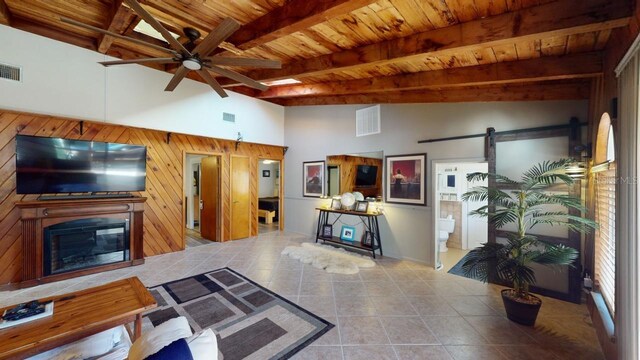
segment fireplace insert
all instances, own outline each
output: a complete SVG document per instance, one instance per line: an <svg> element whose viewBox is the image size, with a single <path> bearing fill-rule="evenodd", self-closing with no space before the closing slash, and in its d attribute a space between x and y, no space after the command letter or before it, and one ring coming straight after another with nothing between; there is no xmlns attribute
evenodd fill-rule
<svg viewBox="0 0 640 360"><path fill-rule="evenodd" d="M93 218L70 221L50 226L44 229L44 242L43 265L44 275L51 275L103 265L121 262L130 260L129 231L129 221L125 219L103 218Z"/></svg>

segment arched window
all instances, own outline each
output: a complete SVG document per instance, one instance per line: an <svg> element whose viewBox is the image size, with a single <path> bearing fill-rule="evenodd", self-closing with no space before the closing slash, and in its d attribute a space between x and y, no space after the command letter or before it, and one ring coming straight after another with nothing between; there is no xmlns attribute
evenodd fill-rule
<svg viewBox="0 0 640 360"><path fill-rule="evenodd" d="M616 178L615 159L614 132L609 115L606 113L601 117L596 138L595 155L595 166L591 169L594 173L596 199L595 204L595 221L600 225L595 234L595 259L594 278L598 290L602 295L613 319L615 311L615 195Z"/></svg>

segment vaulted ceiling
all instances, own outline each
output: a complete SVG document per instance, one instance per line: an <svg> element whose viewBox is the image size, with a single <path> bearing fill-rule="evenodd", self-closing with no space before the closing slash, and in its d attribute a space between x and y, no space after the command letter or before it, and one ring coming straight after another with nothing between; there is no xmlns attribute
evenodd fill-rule
<svg viewBox="0 0 640 360"><path fill-rule="evenodd" d="M222 55L278 59L283 62L282 69L253 70L240 67L230 67L262 82L294 78L301 83L271 87L263 92L241 86L228 79L219 79L223 86L237 92L287 106L326 104L439 102L568 99L589 98L591 78L602 75L604 49L614 29L627 26L633 11L632 2L625 0L314 0L138 0L142 5L173 33L181 34L184 27L194 27L205 36L226 17L231 17L243 25L218 51ZM141 19L120 0L0 0L0 23L124 59L163 56L162 52L60 22L60 16L167 47L166 43L133 30ZM171 65L151 64L155 68L169 72L177 70Z"/></svg>

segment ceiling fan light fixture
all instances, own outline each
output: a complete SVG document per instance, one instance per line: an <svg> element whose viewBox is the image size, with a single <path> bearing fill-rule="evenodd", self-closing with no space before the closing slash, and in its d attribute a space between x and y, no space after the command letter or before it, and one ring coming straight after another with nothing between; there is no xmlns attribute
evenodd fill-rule
<svg viewBox="0 0 640 360"><path fill-rule="evenodd" d="M261 82L265 85L270 86L275 86L290 85L299 84L302 82L298 80L291 78L286 78L288 79L283 79L271 81L265 81Z"/></svg>
<svg viewBox="0 0 640 360"><path fill-rule="evenodd" d="M199 70L202 68L202 64L199 60L192 58L188 59L186 59L182 61L182 65L186 67L187 69L192 70Z"/></svg>

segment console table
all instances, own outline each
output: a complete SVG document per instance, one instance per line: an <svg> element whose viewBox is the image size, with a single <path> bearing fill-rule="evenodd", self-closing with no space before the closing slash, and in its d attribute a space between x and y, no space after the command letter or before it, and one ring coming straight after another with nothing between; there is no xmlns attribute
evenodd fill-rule
<svg viewBox="0 0 640 360"><path fill-rule="evenodd" d="M379 229L378 218L381 214L375 214L360 212L345 210L336 210L320 208L316 208L319 212L316 236L316 243L320 240L327 242L366 251L371 253L374 259L376 256L376 250L379 250L380 255L383 256L380 233ZM358 242L343 241L340 237L333 236L330 238L322 236L322 226L329 223L329 217L332 213L335 217L331 225L335 224L344 215L356 217L361 221L365 229L371 232L373 236L372 247L365 246Z"/></svg>

